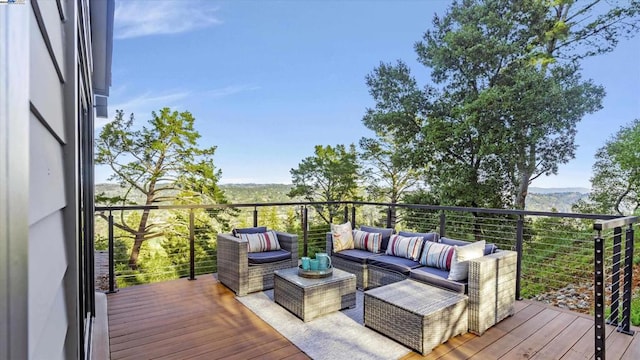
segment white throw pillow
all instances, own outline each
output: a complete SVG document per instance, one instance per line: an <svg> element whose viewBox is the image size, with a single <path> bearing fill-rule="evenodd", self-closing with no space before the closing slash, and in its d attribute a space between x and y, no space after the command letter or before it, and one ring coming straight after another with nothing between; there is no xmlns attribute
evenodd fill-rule
<svg viewBox="0 0 640 360"><path fill-rule="evenodd" d="M484 256L485 241L481 240L464 246L454 246L455 251L451 263L451 267L448 278L450 280L462 281L468 279L469 261Z"/></svg>
<svg viewBox="0 0 640 360"><path fill-rule="evenodd" d="M352 227L350 222L346 222L345 224L335 225L337 224L331 224L331 230L333 242L333 252L338 252L343 250L352 249L354 248L354 243L352 231Z"/></svg>

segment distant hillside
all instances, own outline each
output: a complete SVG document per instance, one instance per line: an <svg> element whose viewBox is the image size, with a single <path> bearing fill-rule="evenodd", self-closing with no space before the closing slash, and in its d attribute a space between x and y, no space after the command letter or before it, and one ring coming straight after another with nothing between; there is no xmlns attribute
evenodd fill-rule
<svg viewBox="0 0 640 360"><path fill-rule="evenodd" d="M293 185L277 184L226 184L219 186L225 193L230 203L258 203L281 202L289 202L298 201L287 196Z"/></svg>
<svg viewBox="0 0 640 360"><path fill-rule="evenodd" d="M297 201L299 200L289 198L287 194L291 189L293 185L277 184L226 184L220 186L224 191L230 203L266 203L289 202ZM527 205L525 209L535 211L551 211L553 208L559 212L572 212L572 205L581 199L588 197L589 190L584 188L530 188L530 192L527 198ZM122 195L122 188L115 184L96 184L96 194L104 193L108 196L113 196ZM143 199L141 194L137 193L135 197L135 202L142 203Z"/></svg>
<svg viewBox="0 0 640 360"><path fill-rule="evenodd" d="M287 202L298 201L288 197L287 194L291 189L292 185L276 184L226 184L220 186L230 203L262 203ZM122 196L125 190L116 184L102 183L96 185L95 191L96 195L103 193L108 197ZM139 204L143 203L145 197L140 193L134 190L134 195L130 199Z"/></svg>
<svg viewBox="0 0 640 360"><path fill-rule="evenodd" d="M529 194L543 194L566 193L576 193L587 194L591 191L587 188L578 187L560 188L547 188L533 187L529 187Z"/></svg>
<svg viewBox="0 0 640 360"><path fill-rule="evenodd" d="M526 210L537 211L550 211L554 209L559 212L572 212L572 206L580 200L588 197L588 193L572 192L561 192L557 193L529 193L526 199Z"/></svg>

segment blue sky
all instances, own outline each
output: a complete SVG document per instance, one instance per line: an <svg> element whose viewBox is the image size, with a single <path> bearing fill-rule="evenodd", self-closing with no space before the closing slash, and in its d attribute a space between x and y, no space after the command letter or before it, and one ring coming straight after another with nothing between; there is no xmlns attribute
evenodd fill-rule
<svg viewBox="0 0 640 360"><path fill-rule="evenodd" d="M357 143L360 137L373 135L361 122L366 108L374 105L363 78L381 62L392 62L399 58L407 62L422 85L429 81L427 69L417 63L413 45L431 25L433 13L443 14L450 2L442 0L424 1L120 1L116 5L112 84L109 106L111 117L117 108L136 115L137 122L149 120L151 111L165 106L192 112L204 146L216 145L215 165L223 171L222 183L291 183L290 169L296 167L302 159L313 154L313 146ZM578 127L576 159L561 167L557 176L539 178L532 185L543 187L588 187L595 152L621 126L640 116L640 37L624 42L612 53L583 61L583 76L603 85L607 92L603 110L584 118ZM97 167L96 182L104 182L110 173L105 167ZM97 133L104 122L97 122Z"/></svg>

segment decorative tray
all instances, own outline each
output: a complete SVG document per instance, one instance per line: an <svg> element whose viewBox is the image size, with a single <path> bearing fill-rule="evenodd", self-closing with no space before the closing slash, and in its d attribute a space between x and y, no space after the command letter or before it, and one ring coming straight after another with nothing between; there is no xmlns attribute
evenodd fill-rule
<svg viewBox="0 0 640 360"><path fill-rule="evenodd" d="M299 265L298 270L298 275L302 277L309 278L324 278L332 276L333 270L332 266L324 270L303 270L301 265Z"/></svg>

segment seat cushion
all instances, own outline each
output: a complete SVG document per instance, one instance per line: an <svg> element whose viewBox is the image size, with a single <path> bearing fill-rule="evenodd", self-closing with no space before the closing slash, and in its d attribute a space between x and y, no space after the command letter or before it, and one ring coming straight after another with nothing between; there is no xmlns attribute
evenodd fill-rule
<svg viewBox="0 0 640 360"><path fill-rule="evenodd" d="M463 246L471 244L472 242L442 237L439 242L444 243L442 244L452 245ZM485 246L484 251L484 255L488 255L494 253L498 250L498 247L493 243L486 243Z"/></svg>
<svg viewBox="0 0 640 360"><path fill-rule="evenodd" d="M262 264L280 261L291 259L291 254L289 251L282 249L278 250L262 252L258 252L248 253L247 258L248 256L248 261L250 265Z"/></svg>
<svg viewBox="0 0 640 360"><path fill-rule="evenodd" d="M467 293L467 281L454 281L448 279L449 272L445 270L429 267L421 267L410 270L410 278L417 280L421 282L461 293Z"/></svg>
<svg viewBox="0 0 640 360"><path fill-rule="evenodd" d="M424 241L427 241L438 242L439 236L439 234L434 232L428 233L409 232L405 231L400 231L399 230L398 235L406 237L423 237Z"/></svg>
<svg viewBox="0 0 640 360"><path fill-rule="evenodd" d="M406 258L388 255L381 255L373 257L367 259L368 264L389 270L396 271L408 275L410 270L421 266L417 261L414 261Z"/></svg>
<svg viewBox="0 0 640 360"><path fill-rule="evenodd" d="M344 259L362 264L365 264L369 258L381 255L381 254L369 252L369 251L358 249L347 249L349 250L344 250L333 254L333 256L339 257Z"/></svg>
<svg viewBox="0 0 640 360"><path fill-rule="evenodd" d="M382 238L382 243L380 249L380 251L384 253L386 251L389 240L395 229L391 228L382 228L366 226L360 226L360 231L362 231L372 233L377 233L381 234Z"/></svg>

